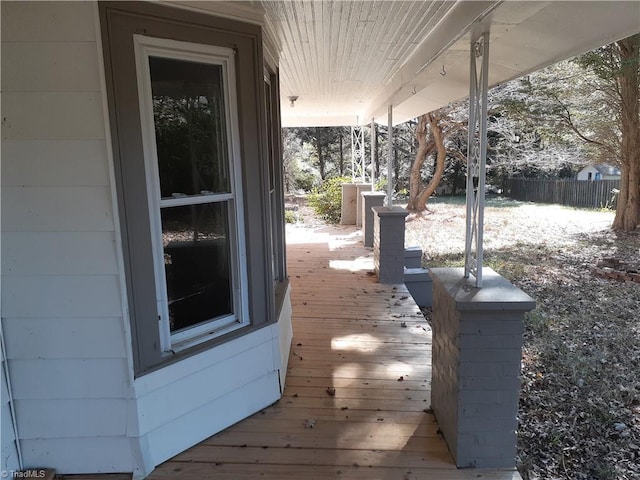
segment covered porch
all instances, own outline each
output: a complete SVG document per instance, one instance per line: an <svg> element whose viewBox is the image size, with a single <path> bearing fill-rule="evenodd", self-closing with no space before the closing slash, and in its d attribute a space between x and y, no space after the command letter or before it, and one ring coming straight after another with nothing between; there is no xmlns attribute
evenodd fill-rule
<svg viewBox="0 0 640 480"><path fill-rule="evenodd" d="M275 404L197 445L157 467L148 479L182 478L273 479L347 478L352 479L472 479L481 475L484 479L516 480L522 478L515 470L458 470L431 411L431 328L403 285L379 284L373 272L373 251L363 246L360 231L351 226L290 227L287 233L287 264L292 286L293 326L294 334L283 397Z"/></svg>

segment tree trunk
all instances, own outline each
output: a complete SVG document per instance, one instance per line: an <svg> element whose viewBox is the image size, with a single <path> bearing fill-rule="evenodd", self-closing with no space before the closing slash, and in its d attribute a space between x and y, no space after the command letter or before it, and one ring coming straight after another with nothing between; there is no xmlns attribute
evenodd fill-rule
<svg viewBox="0 0 640 480"><path fill-rule="evenodd" d="M621 187L617 202L616 214L612 228L630 231L640 226L640 84L639 66L640 58L640 35L635 35L617 42L617 46L620 56L621 71L618 80L621 102L621 173Z"/></svg>
<svg viewBox="0 0 640 480"><path fill-rule="evenodd" d="M410 211L422 211L418 209L417 200L423 187L421 176L421 171L425 161L429 152L429 146L427 140L427 128L428 122L427 115L424 114L419 117L415 132L416 137L418 144L418 148L410 171L409 188L409 198L407 208Z"/></svg>
<svg viewBox="0 0 640 480"><path fill-rule="evenodd" d="M339 172L340 176L344 176L344 161L343 140L343 133L344 132L340 131L339 136L339 149L340 153L339 160Z"/></svg>
<svg viewBox="0 0 640 480"><path fill-rule="evenodd" d="M427 201L435 191L443 177L447 152L444 143L444 137L442 128L439 124L440 117L432 112L428 116L432 136L435 144L435 148L437 152L435 172L427 186L418 198L418 207L421 207L421 211L425 210Z"/></svg>
<svg viewBox="0 0 640 480"><path fill-rule="evenodd" d="M401 166L398 160L398 149L394 147L393 152L393 159L394 157L393 166L394 171L393 175L394 181L393 192L399 192L401 188L400 185L400 178Z"/></svg>
<svg viewBox="0 0 640 480"><path fill-rule="evenodd" d="M320 176L323 182L326 178L326 171L325 173L326 162L324 156L322 145L319 141L316 146L318 159L318 164Z"/></svg>
<svg viewBox="0 0 640 480"><path fill-rule="evenodd" d="M446 150L444 143L444 138L442 127L438 124L442 116L437 112L433 112L420 117L416 131L416 135L418 142L418 148L414 162L412 166L410 177L410 196L407 208L409 211L420 212L425 210L428 199L434 193L442 178L445 170ZM427 186L423 188L420 173L425 160L428 154L432 153L435 149L437 153L435 163L434 173ZM431 143L427 142L426 136L427 128L427 122L429 126Z"/></svg>

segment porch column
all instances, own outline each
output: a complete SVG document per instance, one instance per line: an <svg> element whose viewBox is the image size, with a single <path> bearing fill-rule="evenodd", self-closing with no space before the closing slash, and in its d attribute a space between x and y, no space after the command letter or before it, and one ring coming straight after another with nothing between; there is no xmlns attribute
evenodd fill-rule
<svg viewBox="0 0 640 480"><path fill-rule="evenodd" d="M375 180L376 182L375 173L376 175L375 166L377 143L375 121L374 117L371 120L371 171L370 179L371 183L371 191L375 191Z"/></svg>
<svg viewBox="0 0 640 480"><path fill-rule="evenodd" d="M489 268L485 266L483 288L477 288L471 280L463 277L463 268L432 268L433 287L432 342L432 407L439 426L458 467L465 468L515 468L517 416L520 386L520 368L524 313L534 308L534 300Z"/></svg>
<svg viewBox="0 0 640 480"><path fill-rule="evenodd" d="M371 190L371 183L346 183L342 185L341 214L340 224L345 224L356 225L356 227L361 227L363 222L362 199L362 193L367 192Z"/></svg>
<svg viewBox="0 0 640 480"><path fill-rule="evenodd" d="M362 221L363 243L365 247L373 247L374 213L371 207L376 207L383 206L385 196L384 192L364 191L361 193L362 197Z"/></svg>
<svg viewBox="0 0 640 480"><path fill-rule="evenodd" d="M464 275L466 279L472 274L475 278L475 287L482 287L483 263L483 233L486 165L487 135L487 102L489 51L489 33L486 32L472 38L470 50L470 80L467 170L466 199L467 199L465 249L465 266Z"/></svg>
<svg viewBox="0 0 640 480"><path fill-rule="evenodd" d="M360 228L363 224L364 220L363 207L363 194L371 191L371 183L357 183L356 186L356 192L357 196L356 201L357 201L356 210L356 227Z"/></svg>
<svg viewBox="0 0 640 480"><path fill-rule="evenodd" d="M352 182L356 183L359 179L362 184L366 179L366 160L364 138L364 127L358 124L351 127L351 134L352 144L351 148L352 164Z"/></svg>
<svg viewBox="0 0 640 480"><path fill-rule="evenodd" d="M387 180L387 199L386 206L391 207L393 204L393 128L393 109L392 105L388 105L388 139Z"/></svg>
<svg viewBox="0 0 640 480"><path fill-rule="evenodd" d="M398 284L404 283L404 269L405 259L404 255L405 219L408 213L403 207L397 207L382 206L372 208L374 216L373 244L374 250L374 266L379 283Z"/></svg>
<svg viewBox="0 0 640 480"><path fill-rule="evenodd" d="M356 221L357 193L357 187L355 183L344 183L341 187L341 218L340 223L344 225L354 225Z"/></svg>

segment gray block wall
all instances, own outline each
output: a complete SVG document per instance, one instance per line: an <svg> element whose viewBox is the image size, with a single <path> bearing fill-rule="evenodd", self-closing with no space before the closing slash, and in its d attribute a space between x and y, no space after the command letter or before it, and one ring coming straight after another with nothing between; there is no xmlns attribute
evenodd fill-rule
<svg viewBox="0 0 640 480"><path fill-rule="evenodd" d="M370 191L372 187L370 183L346 183L342 185L341 210L341 224L354 224L359 228L362 224L362 203L361 194L366 191Z"/></svg>
<svg viewBox="0 0 640 480"><path fill-rule="evenodd" d="M363 243L365 247L373 247L374 214L371 207L376 207L383 206L385 196L385 192L365 192L367 191L361 193L362 201L361 200L362 212L362 221Z"/></svg>
<svg viewBox="0 0 640 480"><path fill-rule="evenodd" d="M411 246L406 248L405 249L405 268L422 268L422 249L417 246Z"/></svg>
<svg viewBox="0 0 640 480"><path fill-rule="evenodd" d="M356 227L362 227L364 218L363 211L363 193L371 191L372 187L371 183L357 183L356 186Z"/></svg>
<svg viewBox="0 0 640 480"><path fill-rule="evenodd" d="M465 468L515 468L517 416L520 387L520 369L524 313L536 307L534 300L488 267L483 268L483 289L474 288L473 281L463 278L463 268L432 268L433 288L432 407L440 428L458 467Z"/></svg>
<svg viewBox="0 0 640 480"><path fill-rule="evenodd" d="M357 188L355 184L351 183L342 184L341 195L341 224L352 225L356 223L356 214L357 200L356 196L357 192Z"/></svg>
<svg viewBox="0 0 640 480"><path fill-rule="evenodd" d="M404 284L404 276L405 250L404 246L405 230L405 218L408 213L403 207L389 207L384 206L371 208L374 214L374 265L376 274L380 283L395 284Z"/></svg>

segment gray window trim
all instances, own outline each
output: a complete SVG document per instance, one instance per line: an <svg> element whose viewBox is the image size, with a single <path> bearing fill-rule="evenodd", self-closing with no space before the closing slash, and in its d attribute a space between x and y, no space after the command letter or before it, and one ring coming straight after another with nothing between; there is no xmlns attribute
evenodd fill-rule
<svg viewBox="0 0 640 480"><path fill-rule="evenodd" d="M272 152L273 158L268 160L273 162L272 167L276 173L274 184L276 205L273 211L272 226L275 243L272 247L276 250L276 259L275 272L277 282L275 286L276 316L279 316L288 285L286 261L285 213L284 206L284 191L283 164L282 139L280 124L281 113L280 106L279 71L272 71L269 67L265 67L266 74L270 88L271 118L266 121L272 122L271 135Z"/></svg>
<svg viewBox="0 0 640 480"><path fill-rule="evenodd" d="M133 340L134 366L137 377L275 322L279 314L287 283L284 269L282 281L274 291L270 270L271 247L267 222L272 221L268 208L268 160L265 156L266 130L262 120L264 115L263 58L261 30L258 26L151 3L99 2L104 54L119 210L120 214L129 310ZM168 357L161 352L157 314L153 259L140 125L133 39L135 34L234 48L236 55L236 81L241 157L248 284L249 313L252 323L248 326ZM284 248L284 235L282 230L282 243L274 248ZM279 117L275 119L279 136Z"/></svg>

